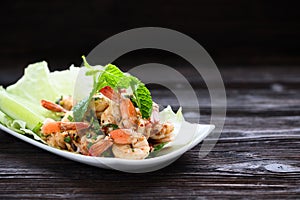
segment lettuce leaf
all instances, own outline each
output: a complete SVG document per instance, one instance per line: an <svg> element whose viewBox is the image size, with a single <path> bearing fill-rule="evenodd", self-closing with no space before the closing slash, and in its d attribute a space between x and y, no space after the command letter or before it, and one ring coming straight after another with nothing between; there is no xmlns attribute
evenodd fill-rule
<svg viewBox="0 0 300 200"><path fill-rule="evenodd" d="M13 121L13 119L8 116L4 113L0 111L0 123L8 127Z"/></svg>
<svg viewBox="0 0 300 200"><path fill-rule="evenodd" d="M182 108L180 107L176 113L174 113L170 105L169 104L166 108L159 113L159 118L161 123L168 122L172 122L173 124L178 123L176 124L181 124L184 120L184 118L182 112Z"/></svg>
<svg viewBox="0 0 300 200"><path fill-rule="evenodd" d="M48 117L58 120L59 118L51 112L45 109L40 105L40 101L43 99L54 101L62 95L69 95L73 94L73 89L79 70L77 67L71 66L69 70L50 72L48 68L47 63L43 61L28 66L25 70L24 76L14 84L10 86L5 90L4 88L0 87L0 110L2 112L13 120L19 120L25 122L26 128L33 130L36 125L44 121ZM17 128L17 129L28 133L28 132L23 125ZM5 125L9 127L8 125L2 122Z"/></svg>
<svg viewBox="0 0 300 200"><path fill-rule="evenodd" d="M74 89L74 88L80 68L73 65L71 65L69 69L69 70L58 71L50 72L49 76L49 80L51 85L54 89L56 93L56 94L63 95L73 95Z"/></svg>
<svg viewBox="0 0 300 200"><path fill-rule="evenodd" d="M29 65L25 70L24 76L20 79L15 84L10 86L6 89L8 93L13 94L37 105L39 105L41 99L46 99L52 101L53 101L58 97L61 95L54 88L51 84L51 82L49 76L49 70L45 61L41 62Z"/></svg>
<svg viewBox="0 0 300 200"><path fill-rule="evenodd" d="M13 85L6 88L7 92L15 95L31 102L34 104L39 105L41 99L46 99L50 101L55 101L59 96L64 95L72 95L75 83L79 70L77 67L71 66L69 70L57 71L50 73L47 63L44 61L33 64L29 65L25 70L24 76L20 79Z"/></svg>

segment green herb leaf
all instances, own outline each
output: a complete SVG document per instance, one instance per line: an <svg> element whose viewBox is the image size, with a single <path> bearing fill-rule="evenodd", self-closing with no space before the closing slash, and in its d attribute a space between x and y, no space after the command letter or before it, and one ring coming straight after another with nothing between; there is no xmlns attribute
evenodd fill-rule
<svg viewBox="0 0 300 200"><path fill-rule="evenodd" d="M104 152L101 154L101 156L106 157L114 157L114 154L113 154L111 149L112 148L108 149Z"/></svg>
<svg viewBox="0 0 300 200"><path fill-rule="evenodd" d="M157 156L158 154L164 147L168 142L163 143L157 144L153 146L153 152L152 150L147 158L153 158Z"/></svg>
<svg viewBox="0 0 300 200"><path fill-rule="evenodd" d="M88 149L90 149L90 147L94 144L91 142L89 142L87 146Z"/></svg>
<svg viewBox="0 0 300 200"><path fill-rule="evenodd" d="M66 118L71 122L74 122L74 118L70 115Z"/></svg>
<svg viewBox="0 0 300 200"><path fill-rule="evenodd" d="M107 124L103 125L104 128L108 127L111 128L109 127L113 128L113 130L119 129L118 125L114 124Z"/></svg>
<svg viewBox="0 0 300 200"><path fill-rule="evenodd" d="M163 147L169 142L164 142L166 143L161 143L157 145L154 146L154 152L157 151L161 151L159 150L163 149Z"/></svg>
<svg viewBox="0 0 300 200"><path fill-rule="evenodd" d="M91 131L94 133L96 133L96 135L102 135L103 133L101 130L101 129L98 119L97 119L95 115L95 117L91 115L92 116L90 122L91 126L92 124L91 129Z"/></svg>
<svg viewBox="0 0 300 200"><path fill-rule="evenodd" d="M134 101L137 105L140 110L141 113L143 118L147 119L151 116L152 110L152 103L153 105L152 98L150 92L146 87L144 84L140 83L137 88L134 92Z"/></svg>
<svg viewBox="0 0 300 200"><path fill-rule="evenodd" d="M130 75L127 75L123 74L125 75L121 78L120 79L115 87L116 88L127 88L132 87L130 88L134 91L136 89L136 85L140 84L142 82L135 77Z"/></svg>
<svg viewBox="0 0 300 200"><path fill-rule="evenodd" d="M96 86L97 90L99 90L105 86L110 86L114 88L115 88L118 83L124 76L123 72L117 67L115 65L109 64L107 65L106 65L104 70L102 73L98 78L97 84Z"/></svg>
<svg viewBox="0 0 300 200"><path fill-rule="evenodd" d="M76 104L73 108L73 112L74 120L78 122L83 120L81 119L83 119L86 112L89 106L90 100L91 98L89 97L87 97L85 98Z"/></svg>
<svg viewBox="0 0 300 200"><path fill-rule="evenodd" d="M33 129L32 131L37 134L40 130L43 125L42 121L41 123L40 121Z"/></svg>
<svg viewBox="0 0 300 200"><path fill-rule="evenodd" d="M102 71L98 70L95 70L93 69L88 71L84 74L87 76L93 76Z"/></svg>
<svg viewBox="0 0 300 200"><path fill-rule="evenodd" d="M70 143L71 141L71 140L70 136L68 136L64 138L64 140L66 143Z"/></svg>
<svg viewBox="0 0 300 200"><path fill-rule="evenodd" d="M97 69L94 69L86 60L85 55L84 57L83 55L82 57L84 64L84 66L89 70L84 74L87 76L93 76L93 82L95 86L96 84L96 78L97 74L101 71Z"/></svg>
<svg viewBox="0 0 300 200"><path fill-rule="evenodd" d="M82 58L84 63L84 66L88 68L88 69L92 69L94 68L90 65L89 64L86 60L85 56L83 54Z"/></svg>

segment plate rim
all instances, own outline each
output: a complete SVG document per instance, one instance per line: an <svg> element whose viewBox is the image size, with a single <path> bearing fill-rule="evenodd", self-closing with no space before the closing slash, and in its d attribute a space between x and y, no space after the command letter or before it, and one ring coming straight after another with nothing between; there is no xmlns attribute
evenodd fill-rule
<svg viewBox="0 0 300 200"><path fill-rule="evenodd" d="M38 141L29 137L24 134L22 134L10 129L4 125L0 123L0 129L17 138L23 141L40 148L46 151L65 158L71 160L98 167L106 168L108 167L105 162L114 163L120 163L132 165L136 166L137 165L150 164L156 162L158 163L173 159L182 155L186 152L194 147L206 138L214 129L216 125L208 124L195 124L199 126L203 126L207 128L204 133L196 135L198 131L197 131L192 140L187 144L169 153L157 157L140 160L132 160L119 158L97 157L89 156L78 154L64 150L61 150ZM185 121L182 123L190 123Z"/></svg>

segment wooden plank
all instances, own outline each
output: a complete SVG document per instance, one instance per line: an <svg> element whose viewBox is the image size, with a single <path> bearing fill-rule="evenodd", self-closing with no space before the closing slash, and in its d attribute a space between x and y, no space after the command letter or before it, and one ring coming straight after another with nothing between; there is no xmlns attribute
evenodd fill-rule
<svg viewBox="0 0 300 200"><path fill-rule="evenodd" d="M7 162L0 164L0 186L6 197L13 197L15 192L18 192L18 196L31 197L43 193L47 196L53 198L60 195L67 197L70 195L73 197L85 195L92 197L96 195L106 194L112 198L121 196L114 193L121 193L130 197L143 197L144 193L140 191L150 191L153 196L157 195L163 190L165 191L162 197L172 196L176 198L187 196L191 197L201 195L211 196L232 195L236 197L240 196L252 191L259 197L266 195L273 197L286 194L293 195L299 194L299 172L281 173L277 173L267 170L266 167L271 164L276 164L287 165L297 167L299 158L299 141L292 139L283 141L279 139L274 141L268 140L261 142L248 140L240 142L234 141L220 141L214 149L205 159L198 159L199 146L190 151L172 165L160 171L149 173L149 176L142 174L133 175L112 171L99 169L70 161L55 156L24 143L12 137L8 136L9 140L14 142L19 148L15 149L11 148L0 154L1 159ZM128 185L137 192L133 193L128 190ZM118 180L112 179L112 176L118 176ZM26 156L26 160L22 159L22 155ZM177 192L172 194L173 189ZM97 194L92 192L97 190ZM272 156L269 155L271 150Z"/></svg>
<svg viewBox="0 0 300 200"><path fill-rule="evenodd" d="M0 199L16 198L35 199L46 198L50 199L65 198L103 198L107 199L126 198L150 199L157 198L187 198L191 199L212 198L239 198L272 199L300 198L300 121L299 80L297 76L298 69L292 67L287 69L277 68L273 70L269 68L251 70L232 68L221 69L227 86L228 110L224 129L214 149L204 158L198 158L201 144L186 153L174 163L161 170L144 174L129 174L121 172L101 169L70 161L39 149L0 131ZM202 86L196 89L199 98L201 115L200 122L207 123L210 119L210 103L208 94ZM155 86L151 94L163 105L170 104L176 107L180 106L171 94ZM195 107L191 106L183 111L188 120L196 120L199 115L194 111ZM282 86L271 87L278 83Z"/></svg>

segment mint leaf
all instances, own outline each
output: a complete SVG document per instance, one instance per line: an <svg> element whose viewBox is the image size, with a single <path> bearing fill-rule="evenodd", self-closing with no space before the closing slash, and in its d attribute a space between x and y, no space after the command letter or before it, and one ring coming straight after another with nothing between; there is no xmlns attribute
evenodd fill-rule
<svg viewBox="0 0 300 200"><path fill-rule="evenodd" d="M73 108L73 112L74 120L77 122L82 121L82 119L83 119L86 112L89 106L89 104L91 100L90 95L91 97L92 92L91 92L89 97L87 97L77 103Z"/></svg>
<svg viewBox="0 0 300 200"><path fill-rule="evenodd" d="M106 65L104 70L100 75L98 78L98 80L95 87L99 90L105 86L109 86L113 88L115 88L119 81L119 80L123 78L124 76L123 72L117 67L115 65L109 64L107 65Z"/></svg>
<svg viewBox="0 0 300 200"><path fill-rule="evenodd" d="M82 56L83 62L84 62L84 66L88 69L90 69L84 74L87 76L93 76L93 82L95 86L96 83L96 75L101 71L97 69L95 69L90 65L89 64L86 60L85 56Z"/></svg>
<svg viewBox="0 0 300 200"><path fill-rule="evenodd" d="M134 96L134 101L137 105L140 110L141 113L143 118L147 119L151 116L152 110L152 106L153 102L152 99L150 92L143 83L139 83L136 90L133 92Z"/></svg>
<svg viewBox="0 0 300 200"><path fill-rule="evenodd" d="M88 68L88 69L92 69L93 71L93 67L90 65L89 64L86 60L85 56L83 54L82 58L84 63L84 66Z"/></svg>

